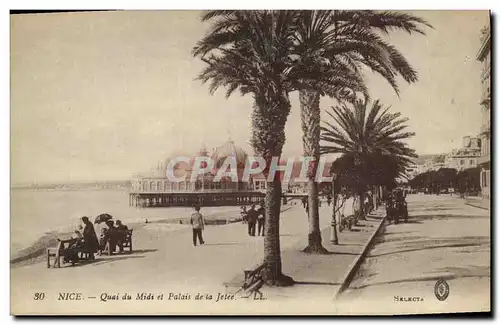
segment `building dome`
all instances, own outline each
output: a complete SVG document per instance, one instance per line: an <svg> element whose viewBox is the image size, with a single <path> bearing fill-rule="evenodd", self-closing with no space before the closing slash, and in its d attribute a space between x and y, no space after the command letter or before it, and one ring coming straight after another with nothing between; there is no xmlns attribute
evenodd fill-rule
<svg viewBox="0 0 500 325"><path fill-rule="evenodd" d="M244 150L236 146L232 140L230 140L220 146L216 148L212 156L213 161L217 168L221 167L225 160L229 157L234 157L239 167L244 167L247 159L247 155Z"/></svg>
<svg viewBox="0 0 500 325"><path fill-rule="evenodd" d="M197 157L210 157L206 148L204 147L206 146L202 146L200 150L192 157L191 157L189 165L191 170L192 169L196 167L194 165ZM205 168L206 166L206 162L201 162L200 166L198 167L202 168Z"/></svg>

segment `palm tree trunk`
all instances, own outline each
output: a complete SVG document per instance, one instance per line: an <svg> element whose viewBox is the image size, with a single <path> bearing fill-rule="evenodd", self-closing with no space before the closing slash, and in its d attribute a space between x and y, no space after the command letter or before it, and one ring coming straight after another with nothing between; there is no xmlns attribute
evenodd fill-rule
<svg viewBox="0 0 500 325"><path fill-rule="evenodd" d="M337 213L336 211L338 198L338 194L335 187L335 182L336 181L332 182L332 191L333 195L332 206L332 222L330 231L330 242L338 244L338 236L336 227L340 225L337 221Z"/></svg>
<svg viewBox="0 0 500 325"><path fill-rule="evenodd" d="M252 117L252 135L251 142L256 154L261 155L266 161L268 168L272 157L280 157L283 145L285 141L285 135L284 131L286 120L290 110L290 102L287 94L279 94L272 96L267 93L260 96L254 95L255 102ZM263 261L264 267L262 273L263 278L266 284L278 286L288 286L294 283L293 279L283 274L282 270L279 229L279 224L281 205L281 181L279 176L276 172L273 182L267 182L267 187L265 201L265 212L264 257ZM268 176L269 170L266 168L263 175Z"/></svg>
<svg viewBox="0 0 500 325"><path fill-rule="evenodd" d="M265 199L265 206L266 214L265 218L264 257L264 261L265 267L262 274L263 278L268 285L275 285L280 286L293 284L293 279L282 274L281 252L280 248L279 227L279 221L281 205L281 182L277 176L273 182L268 182Z"/></svg>
<svg viewBox="0 0 500 325"><path fill-rule="evenodd" d="M302 136L304 156L309 157L313 157L314 161L310 163L307 176L307 183L309 210L309 222L308 245L303 251L309 253L323 254L328 252L322 245L322 241L319 220L319 208L318 185L315 178L320 157L320 108L319 106L320 96L319 92L312 90L300 90L299 97L301 109Z"/></svg>
<svg viewBox="0 0 500 325"><path fill-rule="evenodd" d="M358 220L366 220L365 216L364 205L365 194L364 189L358 189L359 203L359 213Z"/></svg>

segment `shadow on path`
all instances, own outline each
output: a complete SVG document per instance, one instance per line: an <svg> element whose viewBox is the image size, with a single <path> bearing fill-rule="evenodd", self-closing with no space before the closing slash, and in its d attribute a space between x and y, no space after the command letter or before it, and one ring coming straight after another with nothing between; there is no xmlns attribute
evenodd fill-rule
<svg viewBox="0 0 500 325"><path fill-rule="evenodd" d="M376 257L385 256L410 252L421 251L434 249L449 248L472 247L476 247L484 245L490 245L489 240L488 242L470 243L462 243L446 244L431 246L418 247L418 248L405 249L396 251L386 252L388 253L372 254L366 256L372 258Z"/></svg>
<svg viewBox="0 0 500 325"><path fill-rule="evenodd" d="M233 242L229 242L227 243L204 243L203 246L241 246L245 244L246 243L241 242L241 243L236 242L232 243Z"/></svg>
<svg viewBox="0 0 500 325"><path fill-rule="evenodd" d="M429 215L425 215L421 214L423 215L410 215L410 218L414 218L422 220L434 220L434 219L438 220L459 219L488 219L491 217L488 215L469 215L447 214L441 214Z"/></svg>
<svg viewBox="0 0 500 325"><path fill-rule="evenodd" d="M135 255L131 255L127 256L118 256L101 259L96 260L90 265L95 266L113 262L116 261L128 259L137 259L144 258L144 255L139 255L141 256Z"/></svg>
<svg viewBox="0 0 500 325"><path fill-rule="evenodd" d="M295 281L295 284L298 285L329 285L334 286L341 285L342 283L324 282L306 281Z"/></svg>
<svg viewBox="0 0 500 325"><path fill-rule="evenodd" d="M373 286L377 286L395 284L401 283L418 282L437 281L440 279L448 280L447 281L460 278L479 278L490 277L489 275L477 274L478 275L471 274L466 275L440 275L423 277L415 278L409 278L389 281L379 282L368 284L357 286L351 286L350 289L354 289L358 290Z"/></svg>

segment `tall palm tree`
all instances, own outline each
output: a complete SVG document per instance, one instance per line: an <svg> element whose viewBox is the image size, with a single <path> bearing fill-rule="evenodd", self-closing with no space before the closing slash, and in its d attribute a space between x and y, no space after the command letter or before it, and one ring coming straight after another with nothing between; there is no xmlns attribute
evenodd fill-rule
<svg viewBox="0 0 500 325"><path fill-rule="evenodd" d="M387 33L393 30L402 30L407 32L425 34L420 28L423 25L431 26L421 18L402 13L353 10L334 10L330 11L297 11L296 53L299 58L295 68L305 70L305 73L300 74L299 95L301 110L304 154L319 160L320 116L320 96L327 95L339 99L346 99L340 96L339 88L345 90L344 86L349 85L351 90L362 92L367 100L367 92L361 76L361 66L366 66L386 79L397 93L398 89L395 76L399 75L410 84L418 79L416 72L395 47L387 43L379 36L378 32ZM314 164L308 178L309 208L309 218L310 224L308 245L304 251L311 252L324 252L321 242L319 223L317 184L313 181L316 169ZM330 77L344 74L345 70L355 77L347 76L351 83L336 84L332 90L332 83L328 83Z"/></svg>
<svg viewBox="0 0 500 325"><path fill-rule="evenodd" d="M252 119L252 128L251 143L256 154L264 158L269 166L272 157L280 157L285 140L284 128L291 107L288 93L291 88L288 78L290 61L289 54L293 39L293 16L291 11L243 11L230 10L226 11L209 11L202 16L202 21L211 21L211 29L197 44L193 51L194 56L200 57L207 65L198 77L204 82L210 82L210 93L221 87L227 87L226 98L238 90L242 95L251 94L254 100ZM279 233L279 222L282 190L280 176L276 173L274 181L268 182L265 200L265 209L264 268L263 277L266 283L272 285L293 285L293 280L282 273Z"/></svg>
<svg viewBox="0 0 500 325"><path fill-rule="evenodd" d="M402 141L414 136L414 132L406 132L408 118L401 117L401 113L389 113L390 107L384 108L377 100L372 103L368 101L356 100L350 109L345 103L332 107L332 112L326 111L334 123L324 122L321 139L327 143L321 147L321 153L339 153L352 157L353 167L358 175L358 181L355 189L362 203L368 185L381 182L383 177L395 177L404 173L404 169L407 164L411 163L411 159L416 157L414 150L409 148L406 143ZM360 203L361 219L364 218L363 205ZM374 174L373 170L378 170L380 175Z"/></svg>

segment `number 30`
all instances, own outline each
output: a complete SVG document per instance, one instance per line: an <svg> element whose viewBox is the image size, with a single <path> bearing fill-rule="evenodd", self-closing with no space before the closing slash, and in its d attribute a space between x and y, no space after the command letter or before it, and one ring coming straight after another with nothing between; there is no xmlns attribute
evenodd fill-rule
<svg viewBox="0 0 500 325"><path fill-rule="evenodd" d="M43 293L35 293L34 298L34 300L43 300L45 298L45 294Z"/></svg>

